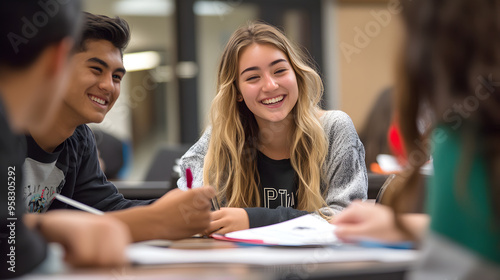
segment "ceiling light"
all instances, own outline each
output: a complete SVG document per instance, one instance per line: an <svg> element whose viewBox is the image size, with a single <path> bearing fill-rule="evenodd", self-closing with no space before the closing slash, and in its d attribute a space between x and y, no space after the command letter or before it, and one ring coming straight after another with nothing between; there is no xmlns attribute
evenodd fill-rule
<svg viewBox="0 0 500 280"><path fill-rule="evenodd" d="M123 59L125 68L128 72L146 70L155 68L160 65L161 57L159 53L154 51L144 51L146 52L129 53L125 54Z"/></svg>
<svg viewBox="0 0 500 280"><path fill-rule="evenodd" d="M232 12L233 8L229 5L228 4L221 1L197 1L194 3L193 10L196 16L218 16L225 15L231 12Z"/></svg>
<svg viewBox="0 0 500 280"><path fill-rule="evenodd" d="M114 4L114 12L119 15L144 16L165 16L173 14L174 6L171 0L120 0Z"/></svg>

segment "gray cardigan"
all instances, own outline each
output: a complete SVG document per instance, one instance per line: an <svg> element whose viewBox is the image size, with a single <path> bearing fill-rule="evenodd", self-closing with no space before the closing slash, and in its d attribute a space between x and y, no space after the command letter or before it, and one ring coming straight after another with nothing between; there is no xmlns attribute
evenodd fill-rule
<svg viewBox="0 0 500 280"><path fill-rule="evenodd" d="M327 156L323 166L325 177L325 181L321 186L322 193L326 193L325 200L328 206L319 210L323 212L330 210L330 214L337 214L350 204L355 199L365 200L367 196L367 173L364 159L365 155L364 148L349 116L342 111L326 111L320 119L329 143ZM186 153L181 159L181 177L177 182L179 189L186 189L185 169L189 166L193 173L193 187L203 186L203 172L204 158L207 152L211 134L210 126L202 136ZM285 221L306 214L307 212L291 208L279 207L275 209L258 207L245 209L249 215L250 227L262 226Z"/></svg>

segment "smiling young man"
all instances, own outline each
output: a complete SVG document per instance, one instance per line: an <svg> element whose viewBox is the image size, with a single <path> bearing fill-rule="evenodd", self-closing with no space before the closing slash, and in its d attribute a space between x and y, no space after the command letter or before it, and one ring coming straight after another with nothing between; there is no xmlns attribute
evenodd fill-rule
<svg viewBox="0 0 500 280"><path fill-rule="evenodd" d="M63 99L63 103L54 114L48 128L40 129L36 127L30 128L27 138L28 147L27 156L23 166L27 178L24 183L25 194L24 200L30 212L44 212L55 209L68 208L66 204L54 200L56 194L61 194L103 211L115 211L109 214L118 218L127 224L135 241L159 238L174 239L186 237L204 230L209 224L210 205L209 200L214 194L214 190L208 187L188 192L178 190L172 191L155 201L127 200L119 193L114 185L107 180L99 165L94 135L85 123L100 123L113 106L120 94L120 83L125 73L122 59L123 51L129 40L129 26L123 19L85 13L82 38L74 56L75 67L70 76L68 89Z"/></svg>

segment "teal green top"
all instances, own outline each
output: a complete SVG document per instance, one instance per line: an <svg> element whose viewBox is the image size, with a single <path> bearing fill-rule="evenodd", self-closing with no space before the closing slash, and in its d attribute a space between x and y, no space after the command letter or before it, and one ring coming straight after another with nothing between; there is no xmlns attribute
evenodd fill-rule
<svg viewBox="0 0 500 280"><path fill-rule="evenodd" d="M450 239L460 245L495 263L500 263L500 229L494 227L493 211L489 191L490 183L486 163L480 149L481 143L477 139L475 150L471 159L472 163L469 170L469 174L458 174L461 170L462 152L464 148L463 139L459 132L448 127L440 126L435 129L432 139L434 148L433 157L434 175L430 180L428 204L431 221L430 227L432 231ZM463 195L459 194L457 180L466 180Z"/></svg>

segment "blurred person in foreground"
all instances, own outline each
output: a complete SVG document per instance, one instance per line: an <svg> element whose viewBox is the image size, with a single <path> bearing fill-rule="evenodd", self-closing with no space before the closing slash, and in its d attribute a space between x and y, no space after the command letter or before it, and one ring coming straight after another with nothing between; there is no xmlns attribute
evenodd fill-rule
<svg viewBox="0 0 500 280"><path fill-rule="evenodd" d="M25 146L24 138L16 135L25 131L28 126L44 127L44 123L61 100L61 93L64 87L67 73L70 69L69 56L80 27L80 1L68 1L61 3L54 1L0 1L0 91L0 256L0 278L13 278L42 267L45 260L50 259L51 251L47 246L47 242L58 242L65 248L65 258L70 264L82 266L97 265L120 265L126 263L125 249L130 240L130 234L125 225L112 217L97 216L70 210L58 211L45 215L25 214L22 185L23 179L22 165Z"/></svg>
<svg viewBox="0 0 500 280"><path fill-rule="evenodd" d="M393 207L355 203L332 221L338 226L337 235L344 240L374 239L387 242L410 240L422 241L422 258L411 274L409 279L500 279L500 96L498 91L500 84L500 0L451 0L445 1L423 0L402 2L404 21L407 33L406 45L402 53L399 84L396 89L399 120L408 155L409 169L400 176L402 184L391 189L388 204ZM408 214L407 210L415 196L421 176L418 171L431 154L433 158L434 175L429 181L427 205L430 217L424 214ZM418 118L425 114L433 118L433 131L423 135L418 130Z"/></svg>

